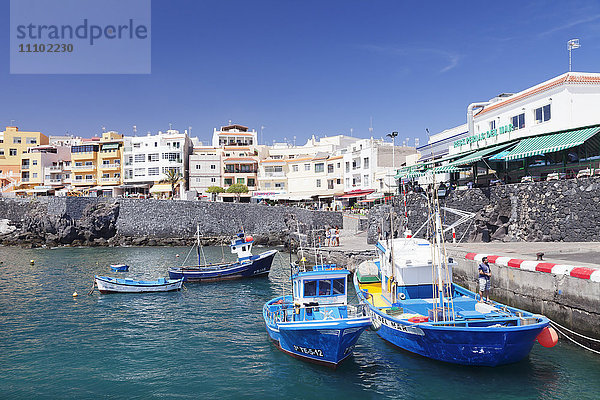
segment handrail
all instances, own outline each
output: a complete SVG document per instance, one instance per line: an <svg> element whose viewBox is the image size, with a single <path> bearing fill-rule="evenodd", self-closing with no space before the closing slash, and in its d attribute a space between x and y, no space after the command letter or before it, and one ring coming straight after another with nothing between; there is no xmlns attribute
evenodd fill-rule
<svg viewBox="0 0 600 400"><path fill-rule="evenodd" d="M347 317L330 315L328 319L326 314L322 320L317 320L315 321L341 320L358 317L362 315L366 316L364 305L342 305L344 304L335 305L327 304L329 305L309 306L294 306L289 303L284 304L292 307L284 309L281 308L274 311L268 308L279 305L273 304L266 307L266 315L272 325L279 322L306 322L307 312L309 310L313 313L322 311L314 310L329 307L347 307ZM296 319L295 316L302 316L302 319ZM304 310L304 313L299 311Z"/></svg>

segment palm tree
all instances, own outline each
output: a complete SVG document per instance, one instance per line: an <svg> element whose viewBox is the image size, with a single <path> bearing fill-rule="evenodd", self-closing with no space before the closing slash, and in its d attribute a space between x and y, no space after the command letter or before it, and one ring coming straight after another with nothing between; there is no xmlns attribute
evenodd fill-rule
<svg viewBox="0 0 600 400"><path fill-rule="evenodd" d="M175 169L168 169L165 174L166 178L162 179L159 183L167 183L171 185L171 199L173 199L175 194L175 186L180 183L185 181L180 173Z"/></svg>

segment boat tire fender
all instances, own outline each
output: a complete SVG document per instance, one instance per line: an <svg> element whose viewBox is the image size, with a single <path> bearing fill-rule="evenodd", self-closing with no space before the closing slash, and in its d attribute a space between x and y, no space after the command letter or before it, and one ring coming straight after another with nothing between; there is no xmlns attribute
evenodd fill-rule
<svg viewBox="0 0 600 400"><path fill-rule="evenodd" d="M405 293L400 293L399 296L400 300L405 300L406 298L406 297Z"/></svg>

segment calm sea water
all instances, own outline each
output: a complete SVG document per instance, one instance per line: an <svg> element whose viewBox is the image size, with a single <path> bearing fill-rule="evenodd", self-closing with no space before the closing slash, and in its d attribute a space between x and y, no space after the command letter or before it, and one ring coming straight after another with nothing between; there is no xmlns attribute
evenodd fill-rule
<svg viewBox="0 0 600 400"><path fill-rule="evenodd" d="M94 274L111 275L109 263L128 263L132 268L125 276L151 278L165 276L168 265L180 265L190 249L170 248L75 248L26 250L0 247L0 398L220 398L254 398L267 399L290 398L361 398L412 398L600 399L600 358L564 342L550 350L536 344L530 356L520 363L497 368L478 368L450 365L415 356L387 345L374 332L365 332L356 346L355 354L335 371L296 360L277 350L268 338L261 315L262 304L288 287L287 254L277 257L268 278L205 284L188 284L185 291L160 294L116 294L87 296ZM206 248L207 258L215 261L222 258L221 248ZM76 298L71 297L75 290L81 295Z"/></svg>

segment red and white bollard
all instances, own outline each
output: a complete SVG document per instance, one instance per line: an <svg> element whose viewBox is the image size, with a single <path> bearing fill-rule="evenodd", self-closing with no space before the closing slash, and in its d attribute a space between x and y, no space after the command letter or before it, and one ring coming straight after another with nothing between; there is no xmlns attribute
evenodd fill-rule
<svg viewBox="0 0 600 400"><path fill-rule="evenodd" d="M453 243L456 243L456 235L455 228L452 228L452 233Z"/></svg>

